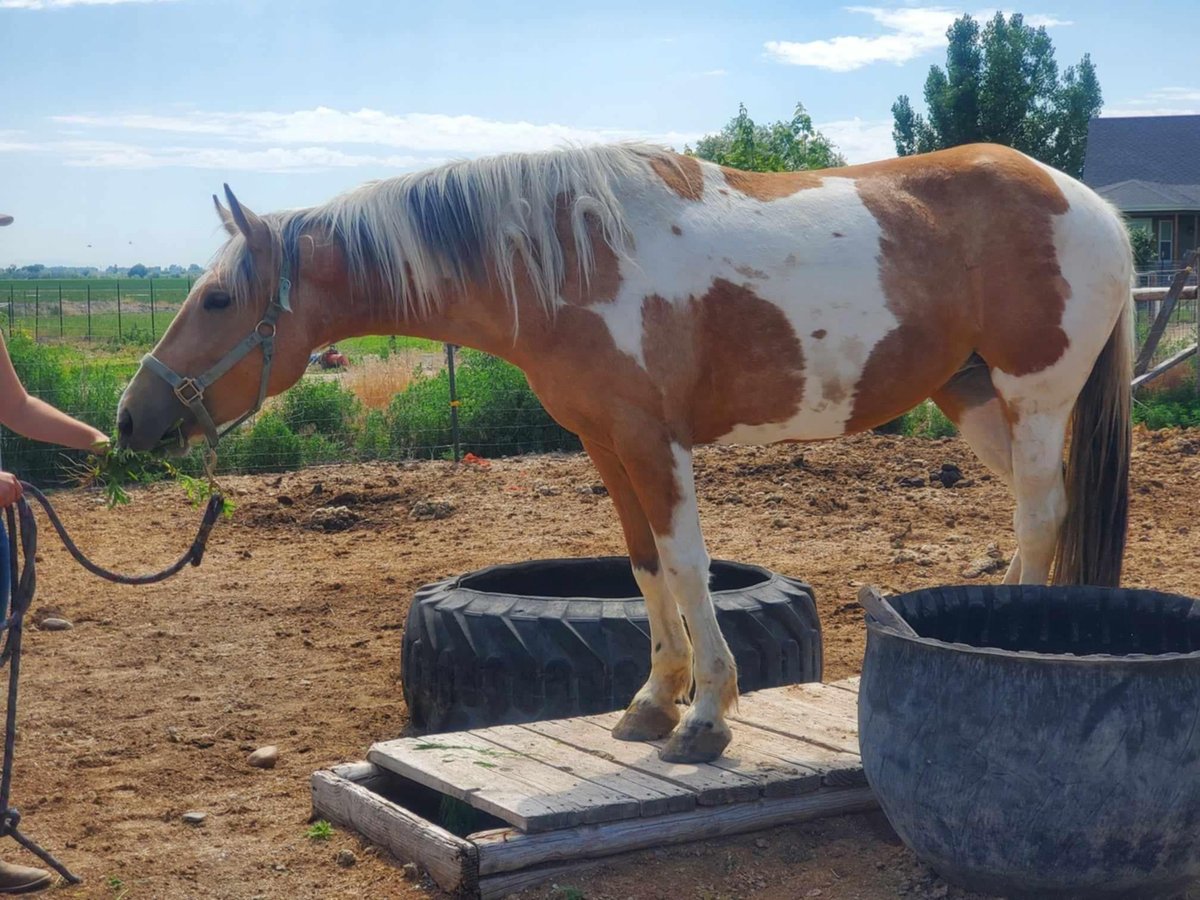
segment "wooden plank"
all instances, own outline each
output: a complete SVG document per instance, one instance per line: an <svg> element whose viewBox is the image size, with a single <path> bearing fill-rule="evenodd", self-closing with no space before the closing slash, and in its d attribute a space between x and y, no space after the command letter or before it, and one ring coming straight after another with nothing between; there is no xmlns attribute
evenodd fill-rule
<svg viewBox="0 0 1200 900"><path fill-rule="evenodd" d="M538 870L529 868L564 861L582 861L630 851L720 837L786 825L826 816L866 811L876 808L877 802L869 788L825 789L797 797L763 799L653 818L573 828L540 835L527 835L513 829L496 829L469 835L467 839L478 848L481 894L486 897L502 896L502 888L511 891L518 890L517 882L495 877L501 873L526 872L526 878Z"/></svg>
<svg viewBox="0 0 1200 900"><path fill-rule="evenodd" d="M1136 302L1148 302L1165 299L1170 289L1167 287L1133 288L1133 296ZM1197 299L1197 285L1188 285L1182 289L1179 299Z"/></svg>
<svg viewBox="0 0 1200 900"><path fill-rule="evenodd" d="M1146 372L1134 378L1132 382L1132 388L1136 389L1153 380L1196 354L1197 350L1197 344L1193 344Z"/></svg>
<svg viewBox="0 0 1200 900"><path fill-rule="evenodd" d="M847 719L857 728L857 718L858 702L857 693L837 689L831 686L815 683L793 685L773 689L773 693L786 700L792 700L815 706L829 713Z"/></svg>
<svg viewBox="0 0 1200 900"><path fill-rule="evenodd" d="M368 754L369 761L492 814L529 832L638 816L638 800L504 748L472 732L455 732L420 738L407 738L373 745Z"/></svg>
<svg viewBox="0 0 1200 900"><path fill-rule="evenodd" d="M858 757L859 747L855 723L839 715L828 712L815 705L778 696L777 691L749 693L740 700L737 714L731 717L734 721L747 723L799 740L820 745Z"/></svg>
<svg viewBox="0 0 1200 900"><path fill-rule="evenodd" d="M578 717L569 719L528 723L523 727L554 738L577 749L606 758L694 792L698 806L710 806L755 799L760 795L757 782L743 776L707 765L669 763L661 760L656 749L648 744L618 741L601 733L611 730L613 720L597 722L595 717Z"/></svg>
<svg viewBox="0 0 1200 900"><path fill-rule="evenodd" d="M776 757L785 765L801 768L812 772L818 777L804 783L804 791L815 790L818 786L851 787L863 786L866 782L859 756L804 740L800 740L760 727L746 721L734 721L734 738L729 750L740 742L753 747L756 751Z"/></svg>
<svg viewBox="0 0 1200 900"><path fill-rule="evenodd" d="M427 872L440 887L449 892L473 892L478 886L478 852L475 845L456 836L377 794L360 781L369 781L379 775L360 771L361 779L356 781L338 774L334 771L317 771L310 779L314 814L362 835L372 842L383 847L401 861L413 861Z"/></svg>
<svg viewBox="0 0 1200 900"><path fill-rule="evenodd" d="M744 735L739 742L739 732L735 730L732 742L721 756L706 765L713 769L723 770L755 783L758 788L758 796L778 797L791 796L815 790L821 785L821 773L788 759L784 759L769 751L765 751ZM621 714L614 712L588 718L609 732ZM645 742L644 746L660 750L666 745L667 739Z"/></svg>
<svg viewBox="0 0 1200 900"><path fill-rule="evenodd" d="M861 680L861 676L854 676L852 677L829 683L825 686L853 693L858 696Z"/></svg>
<svg viewBox="0 0 1200 900"><path fill-rule="evenodd" d="M611 758L582 751L557 739L519 725L491 727L480 733L496 744L534 758L593 783L609 787L637 800L639 804L639 815L654 816L693 809L696 805L695 793L679 785L623 765Z"/></svg>

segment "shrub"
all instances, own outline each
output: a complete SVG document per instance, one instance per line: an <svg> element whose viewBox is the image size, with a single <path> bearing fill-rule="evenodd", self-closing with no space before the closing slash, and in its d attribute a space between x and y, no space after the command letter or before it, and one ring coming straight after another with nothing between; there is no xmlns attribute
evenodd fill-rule
<svg viewBox="0 0 1200 900"><path fill-rule="evenodd" d="M901 420L902 424L901 430L903 434L914 437L933 439L953 436L957 434L957 430L953 422L949 420L933 402L927 400L904 415Z"/></svg>
<svg viewBox="0 0 1200 900"><path fill-rule="evenodd" d="M507 362L477 351L463 350L457 374L460 444L463 452L472 452L482 456L498 456L557 450L579 450L579 439L552 420L530 388L522 372ZM419 452L435 456L451 444L448 373L442 370L437 376L415 382L392 402L388 412L393 449L408 454Z"/></svg>
<svg viewBox="0 0 1200 900"><path fill-rule="evenodd" d="M281 408L282 422L294 433L303 435L316 434L332 438L343 445L348 444L351 427L358 414L359 402L355 396L334 380L303 378L284 394Z"/></svg>
<svg viewBox="0 0 1200 900"><path fill-rule="evenodd" d="M376 459L386 457L390 449L390 441L386 415L378 410L370 410L363 421L355 440L355 451L360 459Z"/></svg>
<svg viewBox="0 0 1200 900"><path fill-rule="evenodd" d="M262 472L294 470L300 467L303 460L303 447L301 438L290 429L279 414L272 412L265 412L258 416L252 428L248 431L240 429L226 439L228 443L222 445L222 452L219 458L219 471L242 472Z"/></svg>

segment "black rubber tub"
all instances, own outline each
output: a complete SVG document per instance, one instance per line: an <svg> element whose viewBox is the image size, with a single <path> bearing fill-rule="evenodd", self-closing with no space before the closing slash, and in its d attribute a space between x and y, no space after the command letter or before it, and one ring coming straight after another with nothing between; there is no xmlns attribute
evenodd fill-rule
<svg viewBox="0 0 1200 900"><path fill-rule="evenodd" d="M488 568L426 586L416 593L408 616L402 650L403 691L415 726L421 730L440 731L605 712L624 708L648 677L652 652L646 609L626 556L540 560ZM821 679L822 647L819 623L811 588L796 580L753 565L713 560L710 585L719 624L737 664L739 688L743 691Z"/></svg>
<svg viewBox="0 0 1200 900"><path fill-rule="evenodd" d="M866 775L892 825L907 844L947 880L973 890L1016 897L1173 897L1200 878L1200 604L1188 597L1112 588L971 587L933 588L888 599L919 636L904 636L868 617L868 637L859 704L860 743Z"/></svg>

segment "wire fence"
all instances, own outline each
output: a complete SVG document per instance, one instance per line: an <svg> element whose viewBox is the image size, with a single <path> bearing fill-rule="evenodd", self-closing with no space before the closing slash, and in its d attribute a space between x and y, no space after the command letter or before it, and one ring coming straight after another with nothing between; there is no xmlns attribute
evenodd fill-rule
<svg viewBox="0 0 1200 900"><path fill-rule="evenodd" d="M326 372L315 366L293 389L269 401L263 411L221 442L220 471L226 473L281 471L315 465L373 460L460 459L469 454L484 458L580 449L580 441L550 418L518 369L486 354L449 347L400 348L392 341L379 343L378 354L357 358L344 370ZM106 431L112 431L120 395L137 368L139 352L123 352L119 347L152 340L161 334L188 291L187 279L157 279L135 283L97 280L90 288L73 284L0 282L0 327L6 331L14 365L30 393ZM83 456L4 432L0 437L4 467L34 482L48 485L72 483ZM1194 294L1187 294L1175 309L1155 356L1155 363L1196 342L1198 307ZM1136 302L1136 324L1140 346L1162 301L1147 299ZM200 472L199 456L182 461L184 471ZM95 345L104 341L117 345L116 350Z"/></svg>
<svg viewBox="0 0 1200 900"><path fill-rule="evenodd" d="M15 329L27 331L37 340L71 340L142 344L152 343L162 335L186 298L193 280L189 277L157 277L145 279L27 279L0 280L0 319L10 332Z"/></svg>
<svg viewBox="0 0 1200 900"><path fill-rule="evenodd" d="M314 465L378 460L461 459L468 454L484 458L581 449L578 439L551 419L518 369L498 359L477 352L446 348L446 358L415 351L402 351L356 363L341 372L310 371L295 387L268 402L263 410L221 442L218 472L228 474L286 471ZM104 359L35 339L19 329L8 335L9 352L28 392L105 431L112 432L120 396L137 367L136 359ZM3 467L37 484L69 485L78 479L85 455L42 444L6 431L0 437ZM198 453L176 462L183 471L199 475L203 463ZM452 355L456 366L453 388L447 363Z"/></svg>

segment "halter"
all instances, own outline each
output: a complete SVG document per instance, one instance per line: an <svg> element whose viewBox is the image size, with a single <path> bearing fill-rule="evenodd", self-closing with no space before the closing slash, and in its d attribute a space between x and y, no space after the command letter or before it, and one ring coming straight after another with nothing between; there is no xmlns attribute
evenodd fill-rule
<svg viewBox="0 0 1200 900"><path fill-rule="evenodd" d="M182 376L148 352L140 363L169 383L178 401L190 410L204 430L210 450L215 450L221 437L242 423L261 408L267 395L269 377L274 356L277 321L281 313L291 311L290 300L291 281L288 277L290 262L285 252L280 274L278 288L263 316L251 332L214 365L196 378ZM203 403L205 391L255 348L262 347L263 364L257 400L247 412L220 431Z"/></svg>

